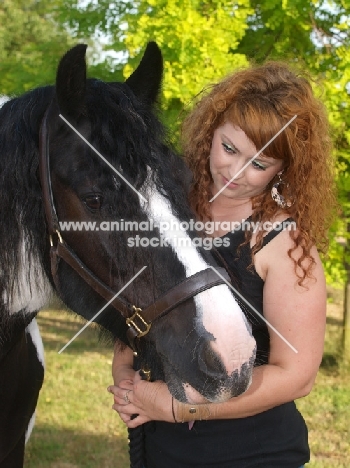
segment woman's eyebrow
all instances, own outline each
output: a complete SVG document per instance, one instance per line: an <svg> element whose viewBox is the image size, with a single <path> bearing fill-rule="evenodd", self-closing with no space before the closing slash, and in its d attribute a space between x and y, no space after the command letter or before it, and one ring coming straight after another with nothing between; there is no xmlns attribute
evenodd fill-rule
<svg viewBox="0 0 350 468"><path fill-rule="evenodd" d="M222 134L228 142L235 150L238 153L242 154L242 151L232 142L231 138L226 135L227 134ZM257 150L255 153L247 156L247 159L253 159L254 157L254 160L260 158L262 155L262 153L257 156L255 155L259 152Z"/></svg>
<svg viewBox="0 0 350 468"><path fill-rule="evenodd" d="M222 134L222 135L228 142L236 151L241 153L241 152L237 146L232 142L231 138L229 138L226 134Z"/></svg>
<svg viewBox="0 0 350 468"><path fill-rule="evenodd" d="M275 158L268 156L263 153L260 153L258 157L256 158L259 159L260 159L267 162L267 163L271 162L269 163L273 163L277 160Z"/></svg>

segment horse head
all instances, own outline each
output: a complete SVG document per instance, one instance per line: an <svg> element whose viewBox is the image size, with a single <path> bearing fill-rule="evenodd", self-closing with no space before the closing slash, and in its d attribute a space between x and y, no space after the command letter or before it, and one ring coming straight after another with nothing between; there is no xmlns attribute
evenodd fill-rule
<svg viewBox="0 0 350 468"><path fill-rule="evenodd" d="M142 311L169 299L168 290L171 298L210 268L212 279L218 270L211 253L198 242L199 237L190 228L193 217L188 205L186 181L189 175L183 161L168 147L162 126L153 111L162 81L162 56L156 44L150 43L139 66L124 83L109 83L86 78L85 45L79 45L68 51L59 64L54 97L46 113L42 146L49 156L48 168L49 188L52 204L46 209L55 215L56 222L52 235L52 245L67 245L94 276L122 299L131 317L136 307L142 318ZM150 369L153 379L164 379L176 399L189 402L222 401L243 393L250 384L255 355L255 344L250 327L228 284L220 280L208 288L200 287L171 306L166 306L142 335L135 339L139 363L145 369ZM56 259L53 268L56 285L63 300L71 309L90 320L107 302L63 259ZM114 338L127 342L128 327L122 314L110 305L94 320L111 333ZM129 325L133 327L136 319L134 315Z"/></svg>

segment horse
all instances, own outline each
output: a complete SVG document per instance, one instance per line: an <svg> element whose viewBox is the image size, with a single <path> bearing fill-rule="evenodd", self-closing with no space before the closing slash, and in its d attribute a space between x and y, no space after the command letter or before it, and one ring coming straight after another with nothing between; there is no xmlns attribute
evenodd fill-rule
<svg viewBox="0 0 350 468"><path fill-rule="evenodd" d="M157 115L157 102L161 86L163 67L162 56L157 44L150 42L139 65L126 82L106 82L86 76L86 45L79 44L68 51L59 62L55 84L37 88L6 102L0 110L0 184L1 196L0 219L0 468L23 467L24 447L34 423L35 409L44 376L44 351L35 317L55 294L74 312L88 321L92 320L109 333L115 342L133 347L137 362L149 378L165 380L174 397L184 402L222 401L245 392L251 382L256 345L242 307L234 295L226 274L203 243L204 238L189 227L194 218L187 199L189 174L183 161L167 142L166 133ZM133 231L124 228L132 222Z"/></svg>

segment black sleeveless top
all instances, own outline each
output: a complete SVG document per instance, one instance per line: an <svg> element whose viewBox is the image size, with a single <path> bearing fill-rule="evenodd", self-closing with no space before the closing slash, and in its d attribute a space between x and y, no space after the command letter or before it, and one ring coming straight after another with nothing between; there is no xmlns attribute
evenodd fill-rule
<svg viewBox="0 0 350 468"><path fill-rule="evenodd" d="M257 344L257 352L255 365L267 364L268 360L269 346L269 334L267 326L265 322L261 317L263 314L263 294L264 282L257 273L252 262L252 254L249 244L241 247L245 240L245 231L239 228L222 237L222 239L227 241L227 246L223 245L216 248L216 252L212 252L218 263L224 266L231 275L234 288L247 300L243 301L238 295L236 298L252 326L252 332ZM260 250L276 237L282 230L287 229L294 223L291 217L280 223L263 238L263 243ZM249 217L243 222L246 225L251 222Z"/></svg>
<svg viewBox="0 0 350 468"><path fill-rule="evenodd" d="M191 431L186 423L170 423L154 421L144 425L145 431L146 468L298 468L309 461L310 457L306 424L293 401L273 408L253 416L237 419L202 421L196 421ZM225 266L235 279L237 291L263 316L262 304L264 283L252 265L251 252L249 244L237 249L244 241L244 230L238 229L222 237L230 242L228 247L222 246L217 248L220 257L215 254L218 262ZM269 343L269 334L265 322L246 303L239 300L241 306L252 326L253 335L257 343L257 356L256 365L268 363ZM276 228L265 236L262 248L282 230ZM286 228L292 220L286 220L280 228Z"/></svg>

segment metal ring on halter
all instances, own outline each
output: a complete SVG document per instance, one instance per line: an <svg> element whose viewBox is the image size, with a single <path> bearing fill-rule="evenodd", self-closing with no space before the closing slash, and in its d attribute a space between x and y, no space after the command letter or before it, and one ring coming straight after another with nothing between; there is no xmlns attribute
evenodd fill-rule
<svg viewBox="0 0 350 468"><path fill-rule="evenodd" d="M123 399L128 405L130 402L130 401L128 397L129 392L131 392L130 388L129 390L127 390L123 397Z"/></svg>

